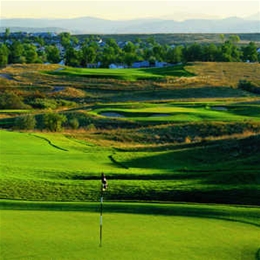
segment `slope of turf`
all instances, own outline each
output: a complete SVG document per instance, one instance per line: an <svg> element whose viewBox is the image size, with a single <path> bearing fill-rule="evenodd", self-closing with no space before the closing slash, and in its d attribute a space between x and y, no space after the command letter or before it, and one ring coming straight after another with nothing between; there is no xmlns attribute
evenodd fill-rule
<svg viewBox="0 0 260 260"><path fill-rule="evenodd" d="M156 214L164 207L168 212L173 208L181 209L182 205L162 205L140 204L122 205L125 210L132 208L139 209L141 214L122 213L108 212L114 207L105 203L104 208L103 237L103 245L99 248L99 217L97 203L90 212L86 208L77 212L77 205L71 204L64 207L62 211L56 210L63 205L56 204L51 210L40 210L22 208L25 210L2 210L1 215L1 259L71 259L109 259L138 259L142 260L173 259L185 260L190 259L220 259L224 260L237 259L254 259L258 255L260 239L259 234L259 227L243 223L210 218L190 217L188 213L186 216L178 216L178 211L173 211L173 215ZM236 216L236 212L244 212L249 216L251 211L259 215L259 209L230 208L232 213L230 214L228 206L218 208L218 206L198 206L197 212L205 210L219 216L228 214ZM183 212L188 211L189 205L183 206ZM196 205L190 205L191 209L196 209ZM142 206L148 207L142 212ZM120 206L116 205L114 209Z"/></svg>
<svg viewBox="0 0 260 260"><path fill-rule="evenodd" d="M126 103L112 104L108 104L96 106L92 112L94 114L99 114L105 116L126 118L129 120L140 122L176 122L221 121L238 121L249 120L260 121L260 106L258 102L250 104L240 104L236 102L231 103L217 102L189 102L191 103L185 102L181 103L175 102L153 103L140 103L131 103L130 105Z"/></svg>
<svg viewBox="0 0 260 260"><path fill-rule="evenodd" d="M139 80L152 80L161 79L167 76L178 77L186 77L193 76L193 74L185 70L183 66L179 65L179 66L168 67L164 68L160 68L138 69L89 69L75 68L67 67L61 70L53 72L47 72L49 73L57 75L75 76L79 76L97 78L110 78L114 79L134 81Z"/></svg>
<svg viewBox="0 0 260 260"><path fill-rule="evenodd" d="M109 178L110 188L106 198L113 200L151 200L182 201L213 202L245 204L259 204L259 162L260 154L259 135L236 140L211 142L181 147L172 145L168 151L138 150L132 151L101 147L87 142L78 140L62 134L35 134L1 131L1 159L0 163L1 177L1 198L40 200L58 200L69 201L96 200L98 196L100 172L105 172Z"/></svg>

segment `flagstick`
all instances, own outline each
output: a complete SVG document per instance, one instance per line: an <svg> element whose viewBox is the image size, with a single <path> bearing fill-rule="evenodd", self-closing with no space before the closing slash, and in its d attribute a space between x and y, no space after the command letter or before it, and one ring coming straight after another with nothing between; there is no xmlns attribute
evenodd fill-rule
<svg viewBox="0 0 260 260"><path fill-rule="evenodd" d="M100 247L102 247L102 225L103 225L102 221L103 205L103 193L106 189L108 185L107 186L107 181L105 176L103 172L101 175L101 191L100 195L101 193L100 204Z"/></svg>
<svg viewBox="0 0 260 260"><path fill-rule="evenodd" d="M103 187L101 184L101 191L100 206L100 245L98 246L102 247L102 223L103 225L102 221L103 205Z"/></svg>

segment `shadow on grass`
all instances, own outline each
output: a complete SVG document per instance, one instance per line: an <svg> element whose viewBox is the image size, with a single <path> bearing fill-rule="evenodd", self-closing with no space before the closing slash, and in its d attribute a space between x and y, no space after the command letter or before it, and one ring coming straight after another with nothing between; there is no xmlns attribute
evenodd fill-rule
<svg viewBox="0 0 260 260"><path fill-rule="evenodd" d="M103 213L115 213L138 214L153 215L174 216L197 217L217 219L233 221L249 224L260 227L260 223L259 219L260 211L260 207L244 207L220 205L180 204L145 203L139 203L105 202L103 206ZM91 203L49 202L42 202L12 201L4 200L0 202L0 210L29 210L40 211L38 210L47 211L81 211L98 213L100 209L99 203Z"/></svg>

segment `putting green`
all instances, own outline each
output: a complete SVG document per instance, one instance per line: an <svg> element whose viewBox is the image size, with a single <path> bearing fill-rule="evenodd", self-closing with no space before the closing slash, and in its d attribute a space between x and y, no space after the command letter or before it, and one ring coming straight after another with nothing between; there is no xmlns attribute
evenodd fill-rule
<svg viewBox="0 0 260 260"><path fill-rule="evenodd" d="M116 213L104 213L103 238L103 246L99 248L99 212L88 212L17 210L1 210L1 259L22 259L26 260L33 259L77 260L82 259L93 260L138 259L143 260L176 259L180 260L195 259L215 260L255 259L260 243L259 228L253 225L236 222L214 219L191 217L148 215Z"/></svg>

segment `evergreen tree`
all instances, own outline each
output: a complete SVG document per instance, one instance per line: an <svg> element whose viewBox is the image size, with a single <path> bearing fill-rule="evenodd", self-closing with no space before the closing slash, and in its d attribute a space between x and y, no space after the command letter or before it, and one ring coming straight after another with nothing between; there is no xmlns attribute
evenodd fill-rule
<svg viewBox="0 0 260 260"><path fill-rule="evenodd" d="M9 52L8 47L4 44L0 44L0 67L5 67L8 63L8 58Z"/></svg>

